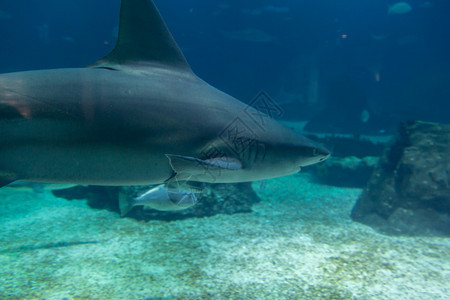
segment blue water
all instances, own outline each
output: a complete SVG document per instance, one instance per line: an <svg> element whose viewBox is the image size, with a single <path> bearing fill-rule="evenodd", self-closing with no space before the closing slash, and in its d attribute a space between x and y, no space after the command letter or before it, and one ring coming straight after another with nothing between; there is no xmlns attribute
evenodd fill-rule
<svg viewBox="0 0 450 300"><path fill-rule="evenodd" d="M84 187L64 199L49 186L22 184L0 188L0 299L449 299L450 239L438 236L399 236L383 234L370 227L352 220L350 214L364 186L348 178L370 176L351 167L361 161L376 161L391 134L395 133L400 122L412 119L450 124L450 37L450 2L439 0L409 0L412 11L388 15L388 8L396 1L380 0L246 0L155 0L156 5L195 73L214 86L249 104L263 89L280 108L280 117L291 128L317 133L316 137L331 136L320 133L344 133L348 135L334 135L328 140L336 160L333 167L344 166L333 171L330 161L318 166L315 171L253 183L252 187L260 201L249 203L251 209L236 209L233 205L250 197L222 190L227 197L207 194L220 204L211 204L205 199L205 212L198 203L197 217L155 217L158 212L142 213L143 218L119 217L116 189L92 188L103 191L102 198ZM113 50L117 37L120 0L0 0L0 73L30 70L87 66ZM335 173L339 187L319 183L318 177ZM448 183L448 169L444 169L437 181ZM403 207L395 217L412 218ZM207 206L228 208L210 213ZM371 140L359 140L360 135L371 135ZM418 218L418 227L426 221Z"/></svg>
<svg viewBox="0 0 450 300"><path fill-rule="evenodd" d="M261 90L265 90L285 108L284 120L312 120L310 131L352 132L356 126L363 133L395 132L398 122L413 119L449 123L450 42L448 36L450 4L443 1L408 1L413 10L404 14L388 14L388 7L393 1L328 0L312 1L287 0L281 1L199 1L155 0L156 4L195 72L210 83L247 103ZM35 1L0 1L0 72L67 67L79 67L89 64L108 53L115 44L120 0Z"/></svg>

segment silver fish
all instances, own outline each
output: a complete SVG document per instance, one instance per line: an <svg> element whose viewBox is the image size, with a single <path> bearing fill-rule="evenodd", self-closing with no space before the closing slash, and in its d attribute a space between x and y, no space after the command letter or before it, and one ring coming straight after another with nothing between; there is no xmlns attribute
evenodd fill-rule
<svg viewBox="0 0 450 300"><path fill-rule="evenodd" d="M130 198L123 194L119 194L119 205L121 216L125 216L134 206L143 206L162 211L176 211L188 208L196 204L197 200L196 196L191 192L175 189L168 189L163 183L149 190L136 198Z"/></svg>

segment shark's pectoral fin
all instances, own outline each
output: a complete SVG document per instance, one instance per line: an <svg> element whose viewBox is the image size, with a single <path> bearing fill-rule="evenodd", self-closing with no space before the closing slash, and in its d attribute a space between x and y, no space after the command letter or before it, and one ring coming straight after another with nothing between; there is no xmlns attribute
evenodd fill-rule
<svg viewBox="0 0 450 300"><path fill-rule="evenodd" d="M169 178L165 183L167 187L166 188L186 191L192 193L202 193L205 187L205 183L201 182L189 181L179 181L176 176Z"/></svg>
<svg viewBox="0 0 450 300"><path fill-rule="evenodd" d="M176 180L197 181L202 181L211 182L224 171L231 171L240 170L242 167L242 163L238 159L230 157L217 157L204 160L192 157L184 156L180 155L166 154L169 160L171 166L176 175Z"/></svg>

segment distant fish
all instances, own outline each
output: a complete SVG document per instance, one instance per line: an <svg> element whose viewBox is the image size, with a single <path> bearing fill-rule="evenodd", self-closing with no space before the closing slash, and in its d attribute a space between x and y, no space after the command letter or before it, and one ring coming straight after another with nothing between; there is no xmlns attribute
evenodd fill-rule
<svg viewBox="0 0 450 300"><path fill-rule="evenodd" d="M162 211L176 211L185 209L197 204L197 199L193 193L181 190L173 189L169 189L164 185L158 185L157 187L153 188L136 198L132 199L128 198L125 194L119 194L119 205L121 216L125 215L135 206L143 206Z"/></svg>
<svg viewBox="0 0 450 300"><path fill-rule="evenodd" d="M286 13L290 12L290 8L286 6L277 6L270 5L266 6L262 9L265 11L277 13Z"/></svg>
<svg viewBox="0 0 450 300"><path fill-rule="evenodd" d="M268 5L261 8L249 9L243 9L242 12L244 14L255 16L263 14L264 12L275 13L287 13L291 11L291 10L289 7L285 6L278 6Z"/></svg>
<svg viewBox="0 0 450 300"><path fill-rule="evenodd" d="M384 40L390 36L388 34L380 35L372 34L370 35L373 40L379 41Z"/></svg>
<svg viewBox="0 0 450 300"><path fill-rule="evenodd" d="M30 191L38 193L41 193L45 191L58 190L70 188L76 186L76 184L50 184L33 182L23 181L16 181L6 186L6 188L9 188L22 191Z"/></svg>
<svg viewBox="0 0 450 300"><path fill-rule="evenodd" d="M72 37L68 36L64 36L62 39L66 42L71 43L75 43L75 39Z"/></svg>
<svg viewBox="0 0 450 300"><path fill-rule="evenodd" d="M7 20L11 19L11 17L7 12L0 10L0 20Z"/></svg>
<svg viewBox="0 0 450 300"><path fill-rule="evenodd" d="M396 3L391 6L389 6L388 10L388 14L404 14L409 13L412 9L412 8L408 3L404 2L400 2Z"/></svg>
<svg viewBox="0 0 450 300"><path fill-rule="evenodd" d="M431 2L427 1L419 5L420 8L430 8L434 6L435 5Z"/></svg>
<svg viewBox="0 0 450 300"><path fill-rule="evenodd" d="M225 10L230 8L231 6L227 3L222 3L218 5L218 8L223 9Z"/></svg>
<svg viewBox="0 0 450 300"><path fill-rule="evenodd" d="M362 111L361 114L361 122L366 123L369 121L370 117L370 114L366 109Z"/></svg>
<svg viewBox="0 0 450 300"><path fill-rule="evenodd" d="M275 39L275 37L263 31L256 29L252 28L248 28L246 29L228 32L227 31L221 32L222 35L227 38L236 40L254 42L273 42Z"/></svg>
<svg viewBox="0 0 450 300"><path fill-rule="evenodd" d="M396 41L396 44L399 46L407 46L415 44L419 42L420 42L421 39L418 37L414 35L405 35L407 36L403 36Z"/></svg>
<svg viewBox="0 0 450 300"><path fill-rule="evenodd" d="M247 15L254 16L260 15L264 12L260 9L244 9L243 8L242 13Z"/></svg>
<svg viewBox="0 0 450 300"><path fill-rule="evenodd" d="M36 29L37 30L39 39L45 43L46 44L48 44L50 41L50 29L49 25L44 23L44 24L37 26Z"/></svg>

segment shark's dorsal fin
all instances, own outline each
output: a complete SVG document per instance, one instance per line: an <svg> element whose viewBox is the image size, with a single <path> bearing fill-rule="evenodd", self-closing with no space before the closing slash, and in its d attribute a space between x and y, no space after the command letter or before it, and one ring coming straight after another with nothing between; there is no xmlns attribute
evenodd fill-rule
<svg viewBox="0 0 450 300"><path fill-rule="evenodd" d="M160 14L152 0L122 0L121 5L119 29L118 39L115 48L106 56L88 67L119 69L138 67L159 67L176 69L181 71L192 72L184 56L166 26Z"/></svg>

